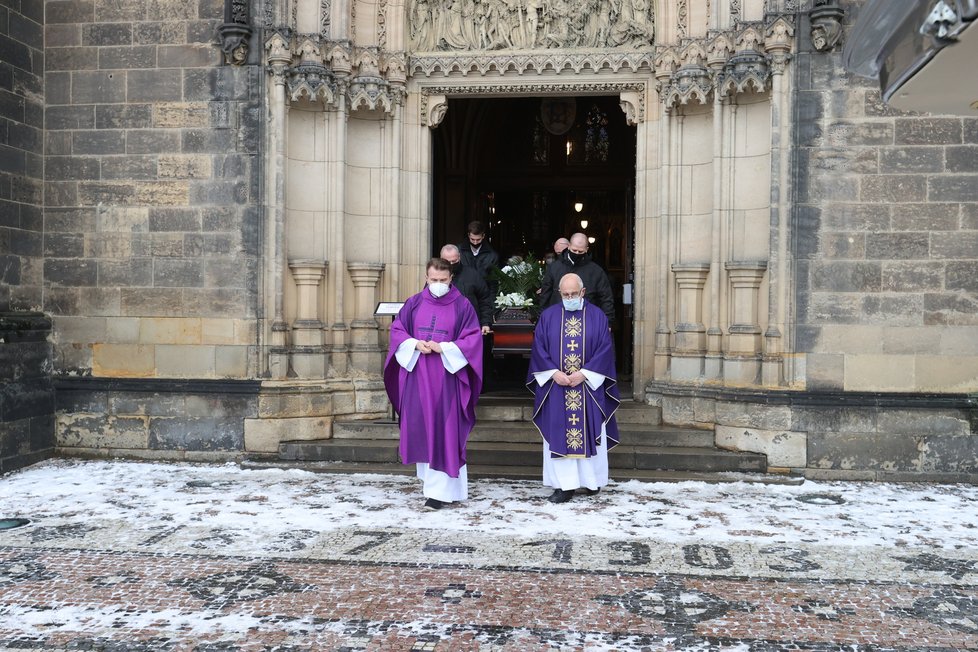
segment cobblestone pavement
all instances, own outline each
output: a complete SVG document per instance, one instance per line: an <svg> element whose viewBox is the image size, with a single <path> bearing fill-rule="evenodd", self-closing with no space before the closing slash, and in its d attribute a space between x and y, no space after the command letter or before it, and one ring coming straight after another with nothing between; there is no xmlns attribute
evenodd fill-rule
<svg viewBox="0 0 978 652"><path fill-rule="evenodd" d="M978 495L974 487L918 486L894 487L836 483L796 487L620 484L560 506L549 505L537 483L490 481L470 483L470 502L434 513L423 511L416 479L390 476L323 476L242 471L232 467L151 464L54 462L0 479L0 516L27 516L32 523L0 532L0 648L16 650L937 650L978 649L978 547L971 539ZM879 517L885 503L897 505L888 518ZM920 514L920 505L933 505L931 514Z"/></svg>

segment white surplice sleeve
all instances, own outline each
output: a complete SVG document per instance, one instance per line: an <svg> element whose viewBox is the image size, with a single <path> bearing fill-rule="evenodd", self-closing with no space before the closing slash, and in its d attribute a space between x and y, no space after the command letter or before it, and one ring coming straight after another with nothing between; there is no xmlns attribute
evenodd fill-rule
<svg viewBox="0 0 978 652"><path fill-rule="evenodd" d="M450 373L455 374L469 363L459 348L454 342L441 342L440 344L442 349L441 356L444 367Z"/></svg>
<svg viewBox="0 0 978 652"><path fill-rule="evenodd" d="M416 347L419 340L413 338L409 338L402 342L395 353L395 358L399 364L409 372L413 370L421 353Z"/></svg>

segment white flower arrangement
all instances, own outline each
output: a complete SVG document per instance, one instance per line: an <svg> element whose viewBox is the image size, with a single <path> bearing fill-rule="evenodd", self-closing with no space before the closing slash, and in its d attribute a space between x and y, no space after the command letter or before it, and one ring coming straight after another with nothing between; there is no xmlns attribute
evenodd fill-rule
<svg viewBox="0 0 978 652"><path fill-rule="evenodd" d="M514 256L508 259L505 266L492 272L493 279L498 283L498 292L494 302L497 309L512 308L535 309L538 296L537 292L541 285L544 269L538 261L530 254L525 259L519 256Z"/></svg>
<svg viewBox="0 0 978 652"><path fill-rule="evenodd" d="M505 308L509 307L524 308L530 307L534 304L533 300L518 292L515 292L507 294L501 294L496 297L495 302L495 308Z"/></svg>

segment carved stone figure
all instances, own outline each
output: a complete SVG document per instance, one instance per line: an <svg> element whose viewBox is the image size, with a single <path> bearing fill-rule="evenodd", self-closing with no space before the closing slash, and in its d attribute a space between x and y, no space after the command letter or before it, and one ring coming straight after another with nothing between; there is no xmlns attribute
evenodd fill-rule
<svg viewBox="0 0 978 652"><path fill-rule="evenodd" d="M653 7L651 0L410 0L409 14L411 46L414 51L453 50L481 51L507 49L608 48L642 49L653 45L654 33Z"/></svg>

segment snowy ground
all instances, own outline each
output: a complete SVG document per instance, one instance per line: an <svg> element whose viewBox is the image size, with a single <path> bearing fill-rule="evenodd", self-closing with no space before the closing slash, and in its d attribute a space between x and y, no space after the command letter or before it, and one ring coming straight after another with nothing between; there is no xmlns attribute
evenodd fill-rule
<svg viewBox="0 0 978 652"><path fill-rule="evenodd" d="M750 483L710 484L699 482L663 483L624 482L611 484L596 498L579 496L566 505L553 505L544 500L549 491L538 483L494 480L470 481L470 500L438 512L423 511L418 480L404 476L316 474L297 470L243 470L231 464L224 466L110 461L91 462L55 460L0 478L0 518L25 517L41 523L83 517L95 520L125 520L131 530L145 530L164 522L171 526L205 523L210 527L247 528L259 539L299 530L327 531L353 527L450 530L525 537L562 535L649 539L666 542L683 542L837 543L844 540L847 546L933 547L948 549L972 547L978 531L978 487L962 485L808 482L795 486Z"/></svg>
<svg viewBox="0 0 978 652"><path fill-rule="evenodd" d="M317 474L294 470L243 470L234 465L52 460L0 478L0 518L30 518L28 527L0 531L0 649L192 650L202 641L234 650L302 649L675 650L769 650L800 641L817 651L860 639L854 650L917 649L915 641L929 640L945 650L972 649L978 639L978 595L972 582L978 574L978 487L963 485L809 482L799 485L614 482L595 497L578 496L564 506L547 503L548 490L536 482L485 480L470 482L468 502L434 512L424 510L418 479L406 476ZM501 615L535 596L544 604L567 604L552 618ZM729 632L750 613L749 634ZM612 604L612 624L593 624L607 613ZM266 592L278 610L259 607ZM799 629L798 618L808 618L809 630ZM568 612L580 617L580 622L566 622ZM881 596L896 606L880 608ZM628 626L629 613L641 618Z"/></svg>

